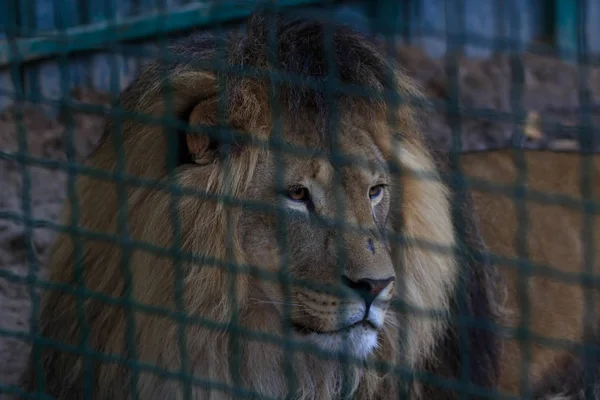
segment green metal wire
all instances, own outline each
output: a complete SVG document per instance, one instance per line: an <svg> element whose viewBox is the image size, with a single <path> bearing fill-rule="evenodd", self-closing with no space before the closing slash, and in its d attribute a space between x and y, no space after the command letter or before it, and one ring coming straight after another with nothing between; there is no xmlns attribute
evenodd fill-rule
<svg viewBox="0 0 600 400"><path fill-rule="evenodd" d="M39 36L25 37L19 23L3 18L10 40L0 42L0 68L7 67L14 82L19 148L16 153L0 150L0 160L17 162L23 171L22 213L0 210L0 218L25 225L28 275L22 278L0 269L0 279L27 284L32 303L30 334L0 329L0 336L27 340L34 344L33 360L39 360L39 345L50 346L84 356L84 393L86 398L94 398L92 362L101 361L131 367L129 387L133 399L139 399L138 380L141 373L149 373L181 382L184 399L192 400L194 386L217 390L237 397L267 398L244 388L240 368L242 362L240 340L244 338L272 343L285 349L284 367L291 397L298 385L293 360L296 351L309 352L349 365L359 365L360 361L345 354L327 355L314 346L294 341L289 326L285 324L284 337L251 331L242 326L235 306L236 280L245 274L284 284L284 319L290 319L291 283L318 290L327 288L312 281L294 278L288 273L289 260L283 256L278 272L268 272L255 265L239 265L233 262L232 224L229 216L226 260L181 251L183 240L178 212L180 198L193 195L230 206L242 206L248 210L276 214L282 254L287 255L286 218L283 206L237 199L228 194L215 195L201 189L184 188L175 184L176 142L173 138L177 130L200 131L212 137L225 138L275 150L276 163L283 164L285 154L316 158L326 158L335 166L366 162L337 152L331 154L285 145L282 138L281 106L277 100L279 83L291 83L324 90L331 109L328 130L336 144L340 118L335 99L336 94L370 96L367 90L339 83L332 52L328 56L328 78L322 81L244 67L208 64L163 53L170 35L237 20L250 14L257 6L251 1L237 1L235 7L217 2L196 2L171 11L166 2L161 0L160 11L150 15L121 19L114 14L115 6L106 2L106 22L68 29L63 17L67 2L57 1L54 15L58 29ZM54 57L60 65L60 89L65 96L69 92L68 57L72 52L110 49L110 78L112 94L121 91L117 54L160 57L166 62L185 61L195 68L204 68L253 78L268 77L272 83L269 97L274 127L268 139L260 140L233 130L206 126L192 128L172 117L174 104L168 71L164 71L162 92L165 99L164 116L137 115L121 110L75 104L68 98L55 101L38 96L40 104L59 106L67 110L89 111L113 118L117 172L100 171L76 163L74 118L67 111L65 136L67 161L54 161L30 155L23 118L22 63ZM518 255L514 258L489 255L491 262L520 271L519 292L521 324L513 329L482 324L464 315L457 315L461 355L471 352L467 329L503 330L519 339L524 360L521 365L521 391L529 394L528 366L533 341L548 346L569 346L579 350L592 371L597 356L581 344L537 335L529 330L531 317L526 294L528 277L543 276L593 287L600 284L600 278L593 275L594 255L590 239L594 235L592 221L600 212L600 206L592 201L591 159L586 157L582 166L581 184L582 200L528 189L526 164L517 144L514 159L520 173L516 185L501 185L475 179L469 179L469 187L512 198L518 211L519 227L515 240ZM511 0L503 10L510 14L510 38L491 41L498 48L511 50L511 112L486 109L464 109L460 104L457 57L470 37L464 30L464 0L445 0L445 31L433 33L445 38L448 52L444 64L448 97L442 104L451 122L452 140L451 159L462 150L461 118L478 117L513 123L518 142L525 114L522 100L525 80L522 60L517 51L522 21L516 10L518 0ZM556 266L533 263L528 258L526 242L528 225L526 205L529 201L566 207L584 212L585 267L581 274L565 273ZM170 172L165 182L145 179L125 174L125 155L120 144L120 124L132 117L137 121L162 126L169 146L167 165ZM230 270L229 301L234 311L230 322L221 323L187 313L184 294L184 262ZM165 191L171 195L170 217L173 234L172 246L165 248L131 239L127 220L127 187L131 185ZM132 253L139 250L171 258L174 264L175 310L139 303L132 297L133 279L129 263ZM229 343L232 384L192 376L188 357L186 328L193 325L235 333ZM74 182L79 175L117 183L119 196L118 234L112 235L89 231L79 226L80 208ZM139 360L136 350L136 311L172 319L177 322L178 355L181 365L177 371L167 371ZM113 298L86 288L83 273L83 243L87 239L117 244L121 251L120 265L126 290L122 298ZM35 288L60 290L77 297L77 314L81 337L79 343L72 345L37 336L40 298ZM32 217L30 166L49 168L68 173L67 192L72 207L70 223L65 225ZM90 329L86 322L84 304L87 299L123 307L127 316L126 357L93 351L89 343ZM73 238L75 255L74 286L52 282L39 276L39 263L33 242L33 230L41 227L68 234ZM587 47L585 36L585 1L578 2L578 23L579 89L581 109L581 148L592 149L594 130L591 114ZM467 398L472 395L502 398L498 393L469 385L471 365L462 362L458 381L412 371L402 365L389 365L379 362L373 368L390 371L405 380L415 377L438 386L455 390ZM373 1L372 30L385 37L389 61L393 62L394 38L408 28L394 23L393 17L409 6L388 0ZM456 174L449 179L456 193L452 211L458 227L457 238L465 237L465 223L459 206L464 203L465 180ZM0 383L0 391L40 399L46 385L40 362L35 362L37 394L27 394L18 388ZM343 232L363 229L343 221L345 202L337 197L336 218L323 217L323 222ZM320 4L324 14L333 9L337 2L310 0L281 0L275 8ZM398 234L391 237L395 243L409 243L443 253L450 250L426 240L410 240ZM399 301L392 306L401 311L427 317L437 316L444 310L421 310ZM347 251L341 234L336 236L340 265L344 264ZM409 100L395 93L383 93L387 102L396 106ZM586 321L594 315L591 289L586 291ZM150 37L159 48L150 50L132 43ZM219 121L224 122L227 118L224 100L219 98ZM452 251L471 254L467 244L460 241ZM344 370L342 393L350 392L348 372ZM283 168L276 168L276 185L283 183ZM331 32L326 32L325 41L332 47ZM275 43L274 31L270 30L271 45ZM585 375L590 388L594 377ZM219 89L224 90L226 85L220 78ZM594 394L586 388L588 399Z"/></svg>

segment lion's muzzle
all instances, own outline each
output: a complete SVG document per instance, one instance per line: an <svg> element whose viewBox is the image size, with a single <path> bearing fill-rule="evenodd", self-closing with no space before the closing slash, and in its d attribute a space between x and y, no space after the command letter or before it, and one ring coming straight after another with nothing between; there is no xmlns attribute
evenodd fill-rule
<svg viewBox="0 0 600 400"><path fill-rule="evenodd" d="M363 279L355 281L343 276L342 282L347 290L347 295L342 299L320 292L305 290L299 290L295 293L297 305L293 323L299 333L340 333L361 325L366 329L378 330L383 326L386 312L393 289L395 278L391 277L384 279Z"/></svg>
<svg viewBox="0 0 600 400"><path fill-rule="evenodd" d="M300 336L305 338L326 352L348 351L355 356L362 358L367 356L376 348L378 340L378 332L384 326L387 309L392 296L395 278L377 279L365 279L353 281L346 277L343 281L343 286L347 289L348 295L341 298L321 292L306 290L300 290L295 292L296 303L293 309L293 325Z"/></svg>

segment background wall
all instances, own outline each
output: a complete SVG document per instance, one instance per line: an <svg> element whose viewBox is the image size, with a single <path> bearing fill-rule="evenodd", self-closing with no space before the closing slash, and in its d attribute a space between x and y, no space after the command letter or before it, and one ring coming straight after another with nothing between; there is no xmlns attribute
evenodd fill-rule
<svg viewBox="0 0 600 400"><path fill-rule="evenodd" d="M210 30L233 27L248 14L256 1L241 0L3 0L0 5L0 111L19 97L43 102L60 99L64 90L76 87L118 92L130 81L144 61L138 54L156 43L147 39L158 29L174 35L186 34L193 28ZM553 51L565 58L573 55L577 38L577 9L579 2L586 7L587 28L585 37L592 51L600 52L600 25L591 22L600 20L600 1L552 0L406 0L402 1L368 0L335 1L315 0L284 0L277 3L306 8L333 10L339 20L367 32L386 29L393 31L400 41L413 44L434 57L442 57L449 48L448 37L463 32L468 44L462 49L466 55L478 58L490 57L495 51L511 49ZM111 42L113 38L126 39L134 48L128 50L116 48ZM391 12L396 16L394 25L379 23L388 20ZM69 48L69 58L56 59L65 48ZM29 60L27 64L21 64L22 59ZM160 17L168 12L168 18Z"/></svg>

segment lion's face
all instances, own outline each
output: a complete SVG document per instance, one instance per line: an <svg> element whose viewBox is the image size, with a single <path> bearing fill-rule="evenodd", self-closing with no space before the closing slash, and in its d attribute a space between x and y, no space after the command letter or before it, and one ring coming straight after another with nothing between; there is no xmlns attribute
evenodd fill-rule
<svg viewBox="0 0 600 400"><path fill-rule="evenodd" d="M390 206L390 177L385 160L367 131L345 124L341 130L339 139L343 156L359 159L336 167L329 157L309 157L281 152L279 156L270 151L259 160L249 192L250 199L283 206L282 215L255 211L247 211L241 219L241 240L250 263L301 281L289 286L289 297L285 298L282 284L272 279L257 279L263 302L271 303L273 311L284 317L284 303L290 306L292 319L285 322L293 326L298 336L306 338L324 350L348 350L356 357L366 357L377 345L378 331L384 326L387 307L394 290L395 274L385 232ZM284 136L291 145L328 152L328 148L316 132L309 129L287 128ZM278 186L277 181L278 168L280 173Z"/></svg>

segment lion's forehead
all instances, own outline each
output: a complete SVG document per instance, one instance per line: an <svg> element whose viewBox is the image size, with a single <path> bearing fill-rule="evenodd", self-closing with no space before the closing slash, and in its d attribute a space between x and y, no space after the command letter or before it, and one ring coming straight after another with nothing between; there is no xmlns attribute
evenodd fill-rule
<svg viewBox="0 0 600 400"><path fill-rule="evenodd" d="M286 163L291 174L307 179L311 179L321 185L329 187L339 182L348 183L357 183L361 181L370 179L371 175L386 173L386 165L382 151L378 147L373 137L367 130L344 123L338 130L337 137L324 137L322 133L313 130L307 131L303 129L293 128L289 129L286 138L292 147L297 146L303 146L309 150L313 149L320 155L316 156L297 155L294 151L288 154Z"/></svg>
<svg viewBox="0 0 600 400"><path fill-rule="evenodd" d="M364 153L361 158L356 162L343 163L342 165L336 165L336 161L325 158L315 158L307 160L300 160L293 162L287 164L288 168L284 173L288 176L288 181L303 184L310 186L317 186L327 192L342 188L349 196L354 188L362 188L371 184L374 177L386 173L381 166L383 161L372 158L366 159Z"/></svg>

